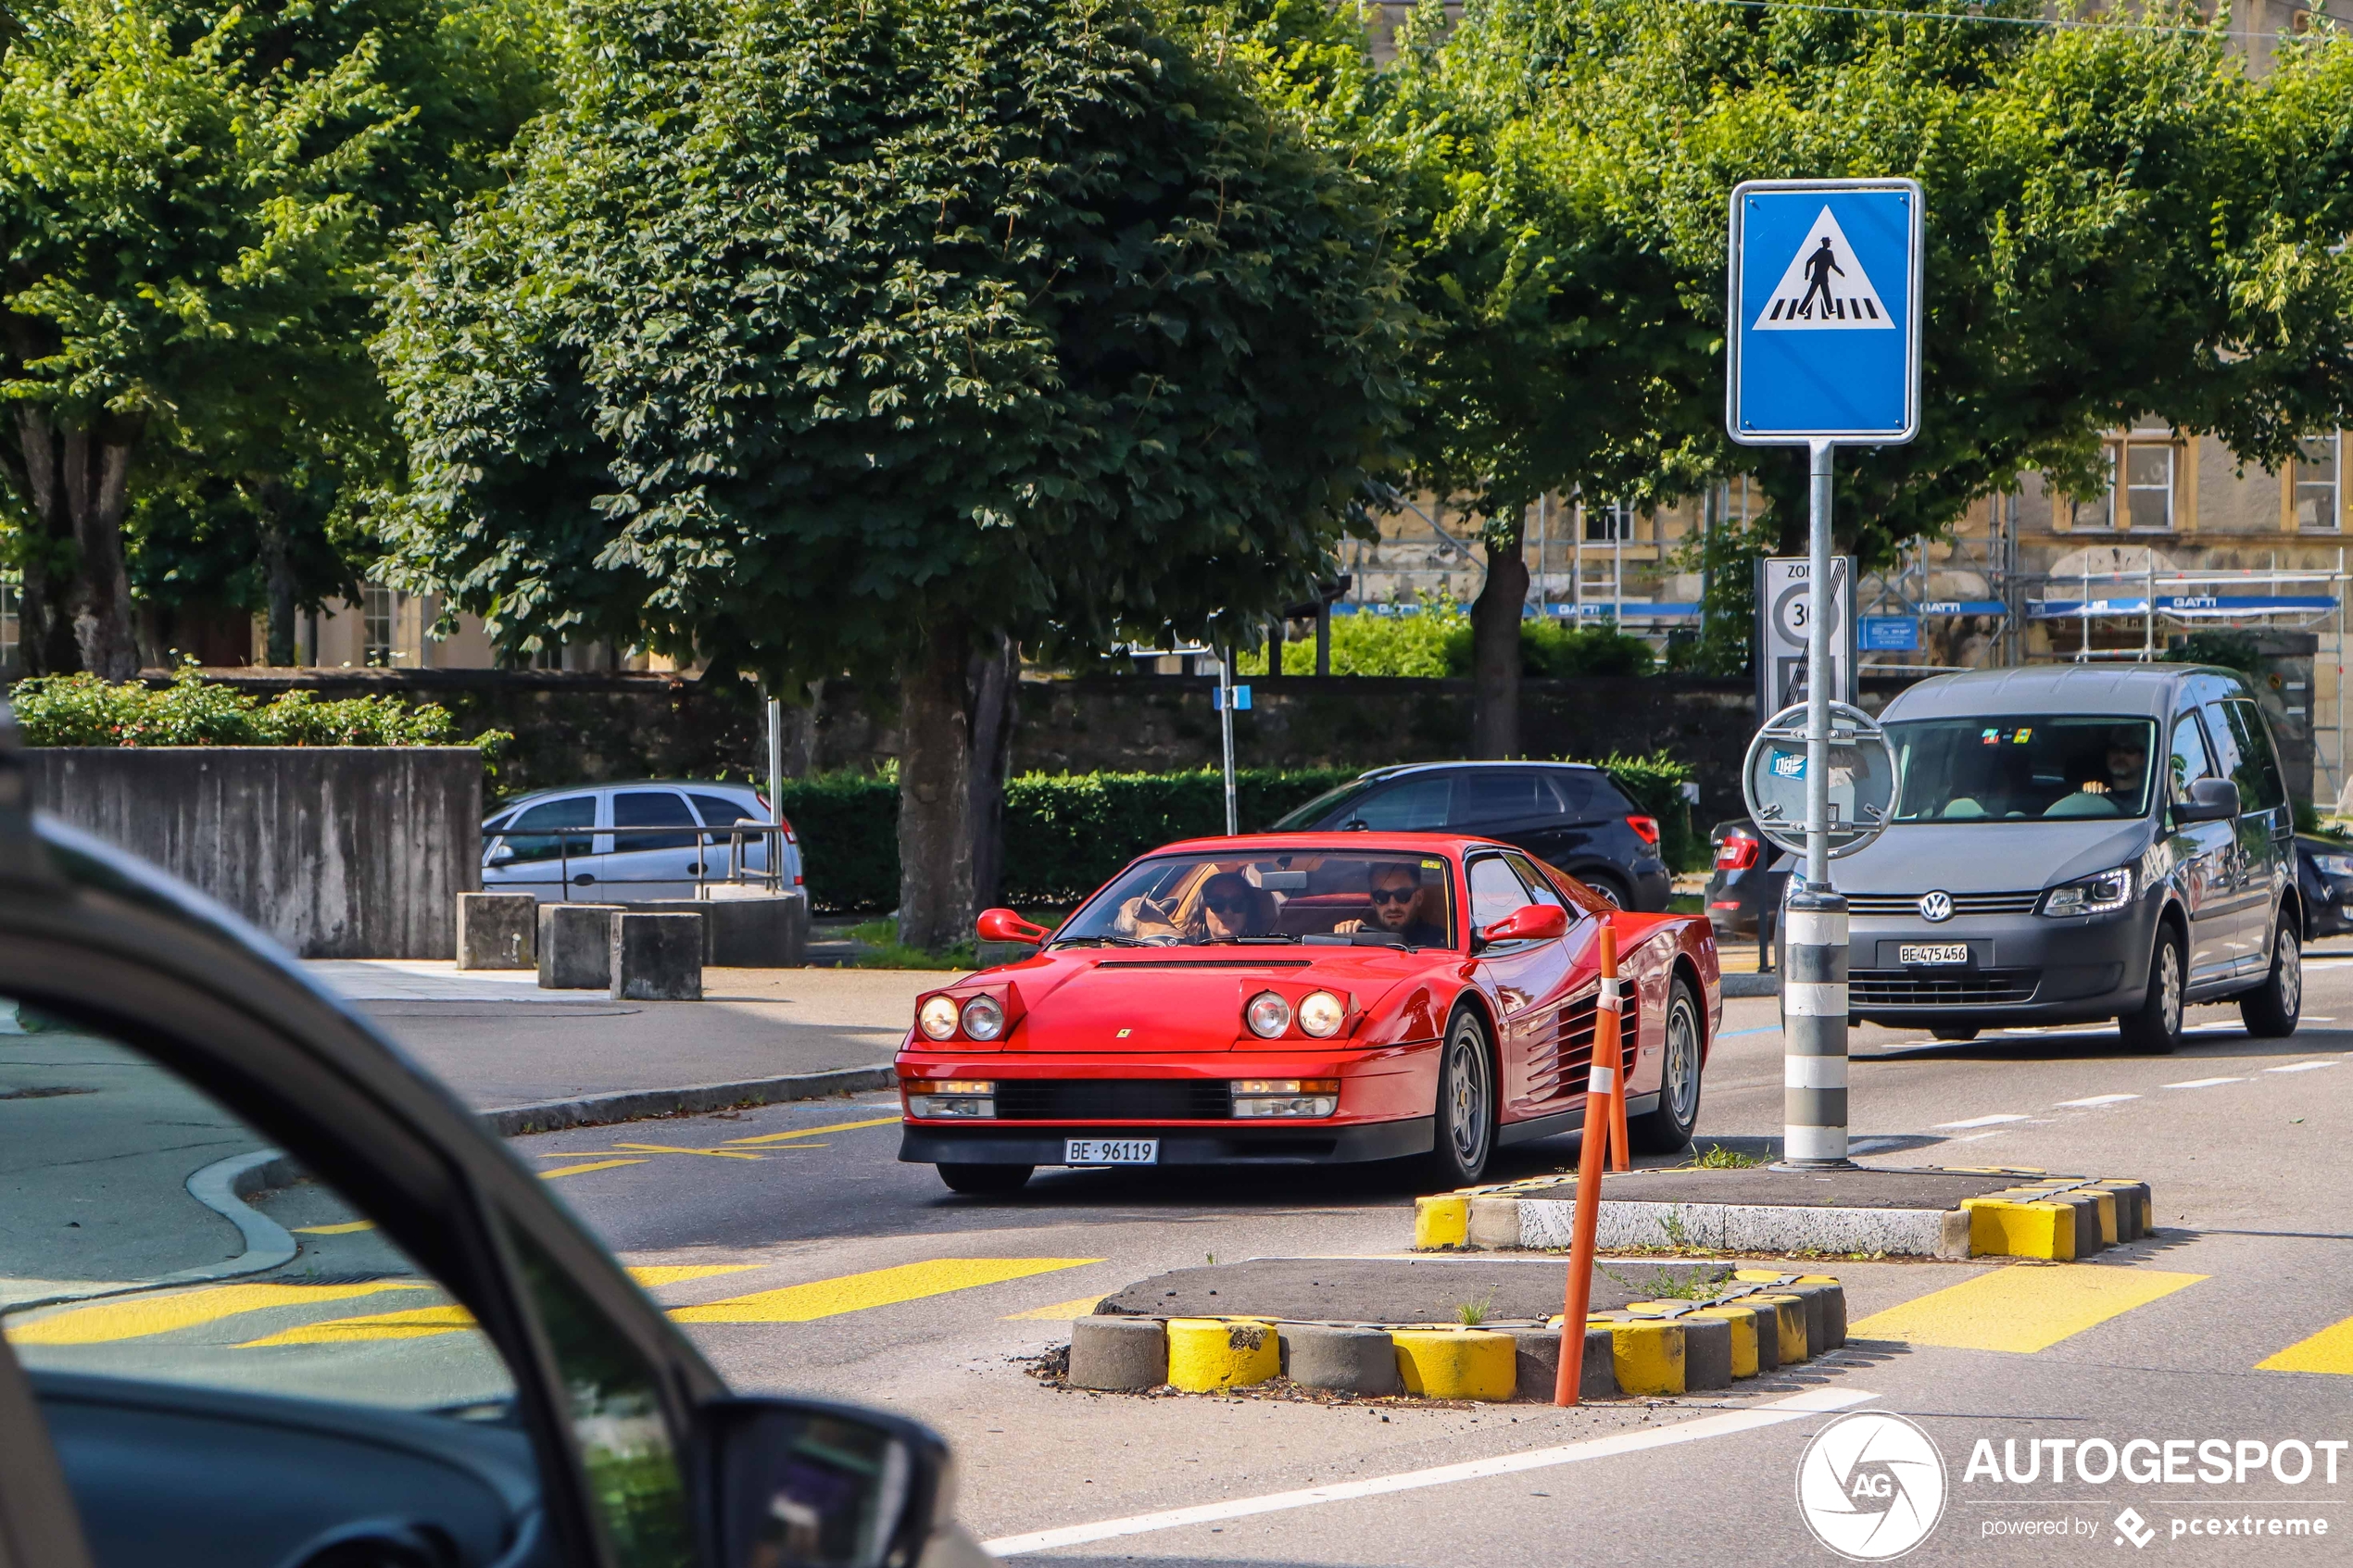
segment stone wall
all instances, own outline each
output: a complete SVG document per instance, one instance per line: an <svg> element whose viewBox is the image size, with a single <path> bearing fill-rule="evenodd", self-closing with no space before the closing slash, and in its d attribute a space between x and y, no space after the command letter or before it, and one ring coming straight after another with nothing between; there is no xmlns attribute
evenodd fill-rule
<svg viewBox="0 0 2353 1568"><path fill-rule="evenodd" d="M482 775L479 754L472 747L28 747L23 755L34 806L156 864L219 900L302 958L454 958L456 895L478 888Z"/></svg>

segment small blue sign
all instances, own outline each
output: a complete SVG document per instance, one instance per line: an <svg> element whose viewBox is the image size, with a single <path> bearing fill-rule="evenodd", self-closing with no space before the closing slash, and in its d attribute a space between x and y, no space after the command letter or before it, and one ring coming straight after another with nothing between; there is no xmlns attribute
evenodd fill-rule
<svg viewBox="0 0 2353 1568"><path fill-rule="evenodd" d="M1918 651L1919 645L1919 621L1915 617L1868 616L1860 618L1858 624L1858 644L1864 651Z"/></svg>
<svg viewBox="0 0 2353 1568"><path fill-rule="evenodd" d="M1872 445L1909 441L1918 431L1923 195L1909 180L1748 182L1734 188L1731 209L1728 428L1735 442L1781 445L1824 439Z"/></svg>
<svg viewBox="0 0 2353 1568"><path fill-rule="evenodd" d="M1770 769L1773 775L1780 778L1799 779L1805 776L1806 758L1805 753L1777 752L1770 758Z"/></svg>
<svg viewBox="0 0 2353 1568"><path fill-rule="evenodd" d="M1231 687L1232 708L1238 711L1252 709L1252 688L1245 684ZM1226 699L1228 688L1222 687L1213 688L1213 711L1223 711L1226 707Z"/></svg>

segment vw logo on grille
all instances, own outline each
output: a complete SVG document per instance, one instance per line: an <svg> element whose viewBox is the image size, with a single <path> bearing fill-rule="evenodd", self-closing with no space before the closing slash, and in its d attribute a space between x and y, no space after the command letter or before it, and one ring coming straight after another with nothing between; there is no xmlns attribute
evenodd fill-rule
<svg viewBox="0 0 2353 1568"><path fill-rule="evenodd" d="M1955 911L1953 898L1949 893L1940 890L1927 893L1919 898L1917 908L1921 917L1929 922L1942 922L1951 918Z"/></svg>

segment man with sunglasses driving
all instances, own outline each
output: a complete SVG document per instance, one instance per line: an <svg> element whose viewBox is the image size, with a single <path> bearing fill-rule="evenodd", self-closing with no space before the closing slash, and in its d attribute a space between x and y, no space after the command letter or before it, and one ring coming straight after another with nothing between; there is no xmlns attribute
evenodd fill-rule
<svg viewBox="0 0 2353 1568"><path fill-rule="evenodd" d="M1422 917L1423 903L1418 869L1408 862L1381 862L1371 867L1368 897L1375 919L1370 930L1394 935L1409 947L1446 947L1447 935L1443 927ZM1334 933L1353 933L1367 929L1365 922L1353 920L1335 924Z"/></svg>

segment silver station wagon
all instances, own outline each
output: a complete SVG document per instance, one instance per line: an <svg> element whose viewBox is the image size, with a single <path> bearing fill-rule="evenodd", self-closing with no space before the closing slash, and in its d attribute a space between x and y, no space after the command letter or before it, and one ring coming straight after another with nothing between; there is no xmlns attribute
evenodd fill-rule
<svg viewBox="0 0 2353 1568"><path fill-rule="evenodd" d="M1832 881L1850 907L1849 1005L1854 1017L1966 1040L1986 1028L2118 1020L2127 1047L2164 1053L2178 1046L2185 1004L2234 999L2250 1035L2281 1037L2296 1030L2301 1001L2300 943L2305 925L2296 873L2292 815L2271 733L2244 679L2228 670L2174 664L1992 671L1932 678L1905 691L1881 713L1901 781L1892 824L1870 847L1835 863Z"/></svg>

